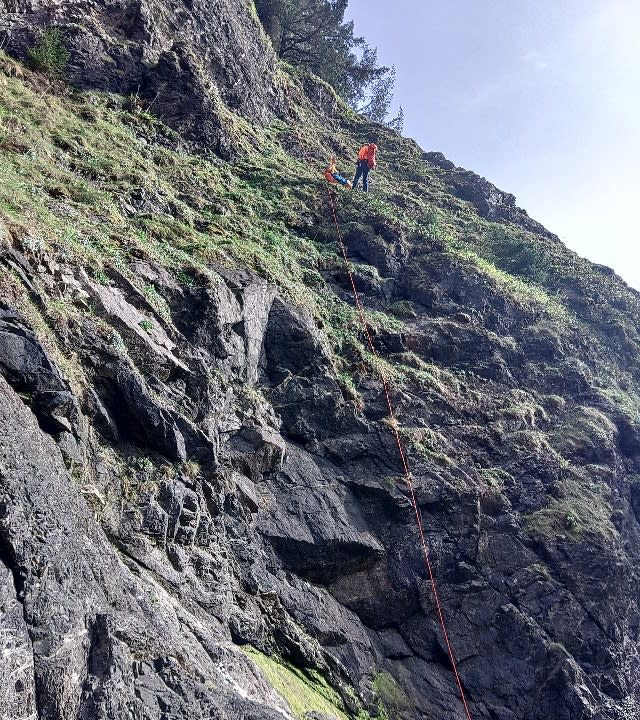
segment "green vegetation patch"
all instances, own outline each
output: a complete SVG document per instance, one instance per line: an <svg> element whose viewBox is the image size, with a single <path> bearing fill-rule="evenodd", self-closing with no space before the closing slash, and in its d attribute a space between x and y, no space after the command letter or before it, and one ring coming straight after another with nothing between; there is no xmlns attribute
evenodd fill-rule
<svg viewBox="0 0 640 720"><path fill-rule="evenodd" d="M528 281L518 276L512 274L496 266L491 259L487 259L473 250L462 250L458 253L464 258L472 262L482 274L493 279L502 294L513 299L518 304L532 312L540 312L568 323L571 319L570 315L560 299L554 296L542 286Z"/></svg>
<svg viewBox="0 0 640 720"><path fill-rule="evenodd" d="M144 295L161 319L170 322L169 309L154 285L143 283L130 268L133 260L141 258L157 262L179 278L201 277L216 282L213 264L249 269L278 286L282 295L293 303L306 306L326 334L334 356L334 366L348 395L358 402L357 380L374 369L395 383L411 383L444 395L455 390L455 384L430 368L412 367L369 357L357 312L333 292L322 275L324 268L341 266L323 182L315 167L298 157L303 150L323 158L326 131L300 95L300 123L306 128L303 148L289 124L278 120L266 128L254 129L235 116L226 118L247 141L244 156L234 167L217 159L192 156L182 150L175 133L130 99L96 92L59 96L53 91L42 93L38 81L27 72L21 77L0 76L0 213L9 222L22 225L22 250L33 255L45 252L58 262L84 266L97 281L108 284L110 269L122 274ZM447 203L454 202L414 145L381 128L381 142L385 147L384 163L377 174L375 193L338 193L338 213L344 230L363 221L379 230L382 244L386 233L419 246L435 239L448 242L459 233L462 221ZM399 332L414 310L401 302L387 312L368 312L368 321L377 332ZM500 276L503 291L555 310L553 302L544 292L491 266ZM336 128L334 140L349 154L358 150L347 130ZM296 97L300 93L295 81L281 70L279 77ZM373 265L357 267L374 282L382 281ZM63 39L46 35L51 46ZM399 184L404 187L402 201L397 198ZM313 239L312 227L325 242Z"/></svg>
<svg viewBox="0 0 640 720"><path fill-rule="evenodd" d="M590 480L584 473L579 476L575 470L572 476L562 481L561 498L551 498L548 506L525 517L525 526L530 533L549 539L563 537L574 542L584 539L590 535L613 541L617 536L617 532L611 520L612 509L608 497L608 488L602 483Z"/></svg>
<svg viewBox="0 0 640 720"><path fill-rule="evenodd" d="M241 649L258 665L273 688L288 704L294 716L300 720L306 720L306 714L310 712L319 712L337 720L351 720L345 712L343 703L339 695L316 670L310 669L301 670L281 658L274 656L269 656L250 646L246 646Z"/></svg>
<svg viewBox="0 0 640 720"><path fill-rule="evenodd" d="M557 451L569 457L582 457L593 462L602 462L614 454L617 431L615 424L603 413L595 408L586 406L574 408L553 437L552 444Z"/></svg>
<svg viewBox="0 0 640 720"><path fill-rule="evenodd" d="M415 318L417 314L412 303L410 301L402 300L394 303L389 307L389 311L394 315L400 318Z"/></svg>
<svg viewBox="0 0 640 720"><path fill-rule="evenodd" d="M407 445L411 452L433 460L446 466L453 466L454 462L447 453L450 449L449 445L445 436L441 433L425 427L401 427L400 432L402 439Z"/></svg>
<svg viewBox="0 0 640 720"><path fill-rule="evenodd" d="M65 72L70 59L70 54L67 49L62 31L58 28L54 27L50 27L43 31L36 46L28 50L27 56L32 67L36 70L42 72L51 78L56 79L62 77Z"/></svg>
<svg viewBox="0 0 640 720"><path fill-rule="evenodd" d="M406 712L412 709L413 705L406 693L392 676L388 672L382 671L375 676L373 682L373 688L378 698L379 717L383 720L395 720L400 713Z"/></svg>

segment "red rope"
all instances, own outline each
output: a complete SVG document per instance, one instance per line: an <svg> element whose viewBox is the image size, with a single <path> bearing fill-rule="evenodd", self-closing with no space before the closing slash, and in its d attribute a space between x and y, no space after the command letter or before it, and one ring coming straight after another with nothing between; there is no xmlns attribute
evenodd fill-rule
<svg viewBox="0 0 640 720"><path fill-rule="evenodd" d="M422 520L406 453L399 433L397 420L391 397L389 384L381 369L377 369L384 391L392 427L402 464L405 478L416 519L424 561L427 569L437 614L444 637L451 666L459 692L467 720L473 720L459 673L456 659L448 633L427 544ZM332 191L327 185L327 189L338 239L345 265L349 278L355 302L366 337L368 345L374 357L379 358L373 342L365 312L358 293L348 257L346 245L341 232ZM308 158L308 154L296 126L296 121L289 107L294 123L293 128L304 155Z"/></svg>
<svg viewBox="0 0 640 720"><path fill-rule="evenodd" d="M399 433L397 420L391 397L389 384L380 367L378 371L383 387L392 427L404 471L404 475L416 519L424 561L428 574L437 614L445 641L450 662L467 720L473 720L459 673L452 645L449 638L427 543L423 524L406 453ZM368 322L358 293L348 257L347 250L340 228L333 194L328 186L327 188L338 239L345 265L349 278L357 310L367 339L367 343L374 357L379 358L373 342Z"/></svg>

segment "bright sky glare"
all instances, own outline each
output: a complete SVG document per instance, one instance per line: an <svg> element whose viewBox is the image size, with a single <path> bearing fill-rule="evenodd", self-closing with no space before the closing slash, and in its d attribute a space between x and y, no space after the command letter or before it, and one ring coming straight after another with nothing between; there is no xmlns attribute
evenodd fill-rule
<svg viewBox="0 0 640 720"><path fill-rule="evenodd" d="M640 41L640 2L636 0L391 0L351 0L349 12L356 25L356 32L378 47L380 63L397 66L396 99L405 109L405 134L416 139L425 150L439 150L456 164L475 171L517 197L517 203L580 254L611 267L640 290L640 239L638 209L640 205Z"/></svg>

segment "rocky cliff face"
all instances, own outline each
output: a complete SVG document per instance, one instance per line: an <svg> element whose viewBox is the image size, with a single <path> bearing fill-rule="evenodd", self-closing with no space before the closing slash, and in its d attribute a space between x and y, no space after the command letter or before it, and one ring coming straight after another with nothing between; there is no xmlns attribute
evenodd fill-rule
<svg viewBox="0 0 640 720"><path fill-rule="evenodd" d="M2 55L0 309L0 633L3 718L91 719L284 718L304 720L464 718L434 611L377 371L390 379L452 639L474 718L501 720L628 720L640 714L639 601L640 499L639 296L610 272L578 258L495 190L383 128L368 126L334 101L335 117L318 120L314 99L328 90L311 79L282 78L285 113L305 129L305 149L283 119L241 127L245 157L235 165L186 153L181 138L122 98L92 90L67 96ZM335 147L347 158L372 134L382 149L374 193L338 196L339 215L380 358L374 361L363 346L324 188L306 157ZM121 4L88 3L85 42L96 33L96 7L121 17ZM231 28L243 5L228 3L213 12L209 22ZM23 41L21 12L38 7L9 7L15 48ZM262 86L259 59L245 71L259 101ZM178 24L178 8L167 2L157 21ZM121 30L132 53L140 50L141 36ZM61 3L55 19L70 23L72 3ZM132 28L144 14L144 3L130 11ZM179 8L189 18L212 3Z"/></svg>
<svg viewBox="0 0 640 720"><path fill-rule="evenodd" d="M445 172L442 173L449 189L455 196L472 203L480 215L487 219L497 221L505 221L521 227L532 232L552 238L556 237L539 223L529 217L526 211L516 206L516 199L514 195L500 190L484 178L473 172L457 167L440 152L426 152L423 158Z"/></svg>
<svg viewBox="0 0 640 720"><path fill-rule="evenodd" d="M275 59L250 3L243 0L66 0L55 2L36 0L4 0L0 5L0 36L10 51L22 57L35 45L42 30L49 27L60 28L71 54L68 78L75 86L96 88L136 97L201 150L229 156L235 151L233 121L235 114L256 123L268 122L283 104L274 80Z"/></svg>

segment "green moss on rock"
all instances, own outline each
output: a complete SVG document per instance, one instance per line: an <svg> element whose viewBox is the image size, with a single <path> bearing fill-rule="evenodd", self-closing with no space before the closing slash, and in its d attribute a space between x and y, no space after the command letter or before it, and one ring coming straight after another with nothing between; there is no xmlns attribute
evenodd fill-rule
<svg viewBox="0 0 640 720"><path fill-rule="evenodd" d="M378 698L378 705L381 718L385 720L395 720L401 713L409 711L412 707L412 703L406 693L392 676L387 671L382 671L375 676L373 682L373 688Z"/></svg>
<svg viewBox="0 0 640 720"><path fill-rule="evenodd" d="M339 695L315 669L299 669L281 658L274 656L268 656L253 647L247 646L242 649L262 671L269 683L280 696L284 699L289 706L293 715L300 720L306 720L308 713L313 712L321 713L334 720L351 720L351 716L347 715Z"/></svg>

